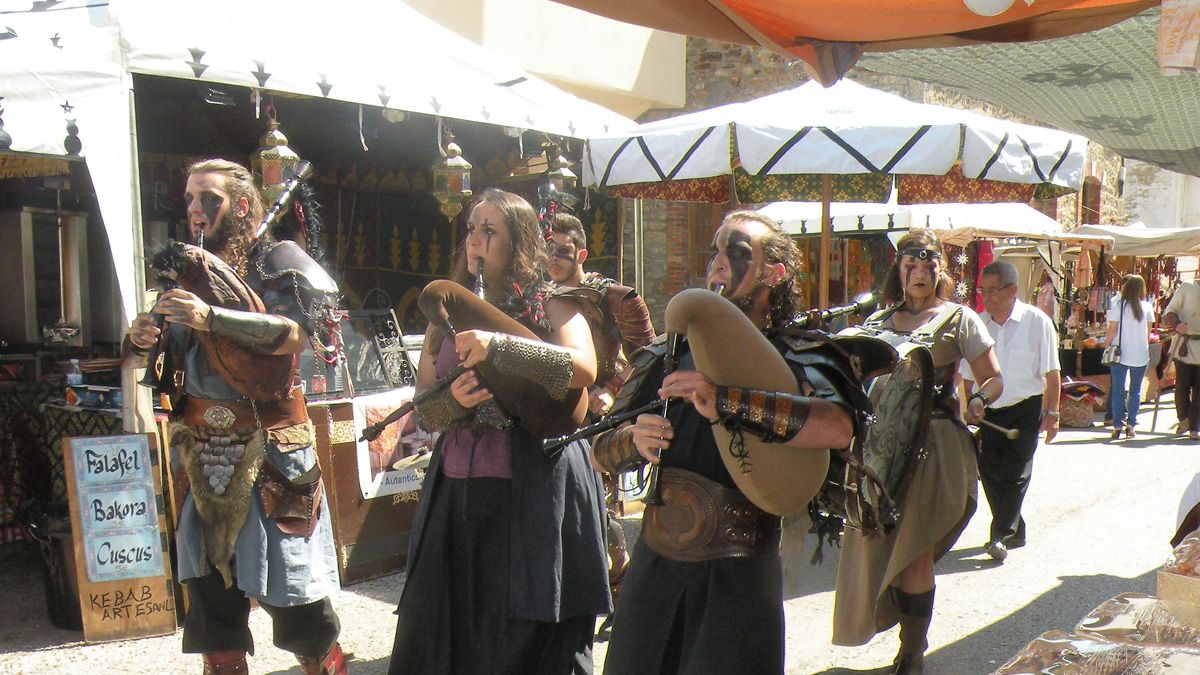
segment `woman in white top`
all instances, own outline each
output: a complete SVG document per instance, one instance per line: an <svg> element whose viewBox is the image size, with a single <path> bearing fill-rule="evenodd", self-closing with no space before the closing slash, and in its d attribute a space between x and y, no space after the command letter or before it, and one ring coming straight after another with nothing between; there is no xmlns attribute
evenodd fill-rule
<svg viewBox="0 0 1200 675"><path fill-rule="evenodd" d="M1126 438L1134 438L1142 381L1149 362L1149 334L1153 310L1151 304L1145 300L1145 281L1140 275L1132 274L1125 277L1120 296L1113 299L1107 315L1107 345L1116 344L1119 348L1119 361L1110 366L1111 378L1110 395L1112 404L1113 426L1112 439L1119 439L1123 427Z"/></svg>

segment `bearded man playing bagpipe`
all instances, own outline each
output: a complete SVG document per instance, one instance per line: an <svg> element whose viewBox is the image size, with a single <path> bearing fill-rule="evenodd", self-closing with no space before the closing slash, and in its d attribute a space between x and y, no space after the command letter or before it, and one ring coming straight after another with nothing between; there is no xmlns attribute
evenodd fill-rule
<svg viewBox="0 0 1200 675"><path fill-rule="evenodd" d="M165 287L151 313L136 316L125 339L126 367L150 366L158 386L173 399L172 457L191 489L181 504L177 533L178 575L188 590L188 608L184 623L183 652L203 654L205 674L246 674L246 654L254 649L247 621L252 597L273 617L275 646L295 653L305 674L346 673L345 658L337 641L340 625L327 595L338 587L338 574L330 521L297 365L310 340L322 358L337 358L336 283L296 242L259 240L300 180L296 178L264 219L264 203L248 171L236 163L214 158L191 165L185 195L189 232L197 247L172 242L150 262ZM316 215L295 203L290 208L305 230Z"/></svg>
<svg viewBox="0 0 1200 675"><path fill-rule="evenodd" d="M621 391L612 414L650 405L655 395L667 404L638 416L633 424L600 435L593 446L593 462L607 471L627 471L649 462L653 467L646 512L615 618L605 673L782 673L784 669L784 625L780 547L781 515L800 515L826 477L831 448L847 448L855 434L864 395L844 355L826 343L808 341L798 330L797 249L777 223L759 214L743 210L729 214L715 234L707 276L708 290L692 289L673 297L666 311L666 335L634 357L634 372Z"/></svg>

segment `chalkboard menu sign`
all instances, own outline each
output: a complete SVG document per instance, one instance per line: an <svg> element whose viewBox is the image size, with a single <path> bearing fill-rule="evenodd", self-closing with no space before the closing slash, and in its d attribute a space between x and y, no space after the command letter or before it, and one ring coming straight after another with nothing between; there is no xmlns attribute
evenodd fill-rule
<svg viewBox="0 0 1200 675"><path fill-rule="evenodd" d="M176 630L175 609L170 566L164 533L159 452L154 435L66 438L63 442L76 559L85 641L101 641L167 634Z"/></svg>

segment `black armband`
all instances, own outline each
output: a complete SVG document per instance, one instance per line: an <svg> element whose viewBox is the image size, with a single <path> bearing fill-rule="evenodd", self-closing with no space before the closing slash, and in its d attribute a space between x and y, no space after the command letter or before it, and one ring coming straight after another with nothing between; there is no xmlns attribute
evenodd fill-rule
<svg viewBox="0 0 1200 675"><path fill-rule="evenodd" d="M634 443L631 427L624 427L601 434L596 438L591 448L595 464L608 473L618 473L631 471L646 463L646 459L639 454Z"/></svg>
<svg viewBox="0 0 1200 675"><path fill-rule="evenodd" d="M805 396L736 387L716 386L715 391L715 404L719 422L731 429L738 429L751 433L768 442L786 442L798 434L805 425L811 409L811 399Z"/></svg>

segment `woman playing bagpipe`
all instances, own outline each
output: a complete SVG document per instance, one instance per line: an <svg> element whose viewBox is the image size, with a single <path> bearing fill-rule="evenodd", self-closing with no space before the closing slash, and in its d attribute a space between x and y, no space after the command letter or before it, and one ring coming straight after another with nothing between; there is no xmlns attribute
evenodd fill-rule
<svg viewBox="0 0 1200 675"><path fill-rule="evenodd" d="M780 553L781 517L803 510L826 476L830 448L845 448L856 432L854 410L865 398L847 363L820 347L797 354L789 330L802 309L796 282L799 252L777 223L755 212L729 213L715 235L707 276L709 290L691 289L674 296L666 310L666 336L636 355L633 373L614 404L614 414L637 409L656 396L668 401L666 409L640 415L633 424L600 435L593 446L593 462L607 472L628 471L648 462L658 468L613 625L605 668L607 675L658 673L782 673L784 669L783 591ZM676 353L677 336L687 341Z"/></svg>
<svg viewBox="0 0 1200 675"><path fill-rule="evenodd" d="M535 210L520 196L489 189L471 211L454 281L435 281L425 288L419 304L432 321L418 370L418 421L425 430L443 432L430 462L411 534L407 579L399 608L390 672L420 675L435 673L591 673L595 617L610 610L604 533L605 509L601 479L588 464L586 443L574 443L553 456L543 452L542 441L552 423L538 417L556 407L579 411L557 434L578 426L586 409L585 387L595 380L596 362L589 327L574 301L553 297L543 277L548 259ZM503 330L469 329L485 323L478 316L497 314L489 323L514 326ZM551 396L544 404L522 407L532 395ZM460 365L471 369L440 385ZM480 290L487 302L480 302L468 288ZM545 340L513 337L519 331Z"/></svg>
<svg viewBox="0 0 1200 675"><path fill-rule="evenodd" d="M871 316L865 325L902 334L919 333L930 341L935 381L933 415L924 445L924 459L919 459L901 502L899 524L888 533L865 533L848 528L844 536L836 589L833 643L850 646L865 644L878 633L900 623L901 647L893 665L893 673L921 673L934 600L934 562L951 549L976 508L978 475L974 442L959 415L953 380L960 359L966 359L980 388L968 401L966 422L980 423L987 403L998 398L1004 388L991 338L981 319L972 309L947 301L954 283L944 271L942 245L929 230L915 230L901 239L883 290L883 300L893 305Z"/></svg>

